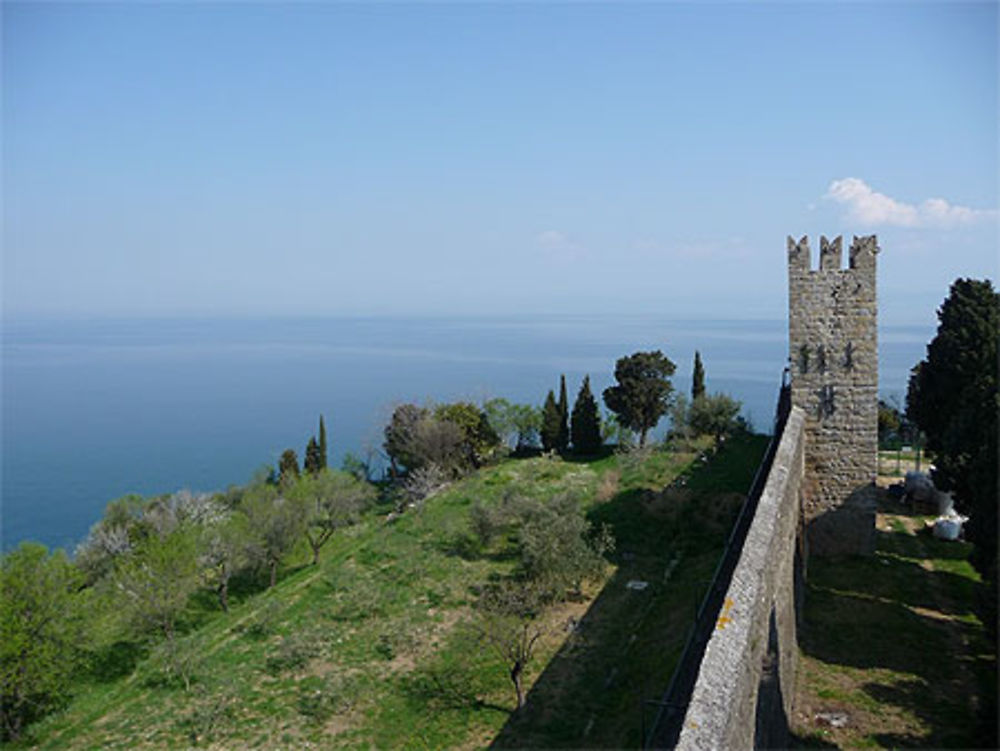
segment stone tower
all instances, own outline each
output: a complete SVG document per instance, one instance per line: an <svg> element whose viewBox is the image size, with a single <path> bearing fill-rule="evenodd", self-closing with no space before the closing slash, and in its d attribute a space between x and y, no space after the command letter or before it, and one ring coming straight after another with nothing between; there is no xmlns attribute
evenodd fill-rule
<svg viewBox="0 0 1000 751"><path fill-rule="evenodd" d="M812 269L808 238L788 239L789 299L789 355L792 404L805 410L805 476L803 486L803 512L810 554L870 553L874 544L874 482L877 470L877 390L878 384L876 270L877 239L873 236L854 239L849 250L848 267L842 269L842 238L820 240L819 270Z"/></svg>

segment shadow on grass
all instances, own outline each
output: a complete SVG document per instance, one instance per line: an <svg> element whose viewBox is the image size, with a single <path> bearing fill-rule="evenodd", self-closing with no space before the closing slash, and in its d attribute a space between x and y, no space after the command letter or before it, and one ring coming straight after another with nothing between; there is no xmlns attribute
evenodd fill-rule
<svg viewBox="0 0 1000 751"><path fill-rule="evenodd" d="M148 644L141 642L120 640L110 645L92 655L88 663L90 677L96 681L103 683L112 682L129 675L133 672L138 663L148 655Z"/></svg>
<svg viewBox="0 0 1000 751"><path fill-rule="evenodd" d="M646 721L654 717L647 700L661 698L685 643L695 612L715 568L741 499L730 490L735 485L745 493L766 447L767 438L750 437L734 440L716 456L687 473L687 484L697 477L698 491L652 493L647 490L626 490L592 509L588 517L593 524L607 523L612 527L617 541L615 557L618 568L579 621L559 625L566 635L564 644L539 675L528 694L526 707L511 716L493 741L492 748L614 748L641 747ZM629 587L631 582L645 582L645 588Z"/></svg>
<svg viewBox="0 0 1000 751"><path fill-rule="evenodd" d="M984 687L995 681L995 645L988 645L980 622L970 618L979 584L968 577L922 567L917 560L967 557L970 546L960 543L947 543L902 532L879 532L876 555L869 557L811 559L803 627L799 643L804 653L829 665L833 681L839 666L873 671L874 679L855 689L861 706L864 696L880 705L896 707L917 720L922 731L884 732L869 739L885 747L906 746L966 748L996 748L995 709L992 724L975 714L973 694L979 693L981 707L995 702L995 697L984 700ZM800 737L801 747L808 747L812 736Z"/></svg>
<svg viewBox="0 0 1000 751"><path fill-rule="evenodd" d="M508 545L492 546L484 550L480 542L471 534L466 532L459 532L446 539L437 539L429 546L450 557L457 557L467 561L486 560L496 562L512 561L519 556L515 545Z"/></svg>
<svg viewBox="0 0 1000 751"><path fill-rule="evenodd" d="M467 670L457 669L452 666L423 669L403 677L400 683L404 696L423 711L429 710L436 711L449 710L498 711L506 715L509 711L507 707L491 703L478 698L479 687L475 681L476 677Z"/></svg>
<svg viewBox="0 0 1000 751"><path fill-rule="evenodd" d="M611 445L603 445L599 451L594 454L582 455L570 452L560 455L564 462L576 464L590 464L612 456L616 452L616 447Z"/></svg>

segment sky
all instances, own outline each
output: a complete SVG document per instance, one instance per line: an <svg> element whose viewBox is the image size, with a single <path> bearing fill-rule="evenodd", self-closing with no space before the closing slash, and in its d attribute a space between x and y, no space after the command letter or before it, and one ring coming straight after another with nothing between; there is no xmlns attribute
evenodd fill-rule
<svg viewBox="0 0 1000 751"><path fill-rule="evenodd" d="M821 236L878 234L880 312L884 322L927 323L957 276L996 279L998 266L998 3L401 4L203 3L2 3L3 312L5 317L596 314L635 313L697 318L777 319L786 316L786 236L810 235L816 257Z"/></svg>

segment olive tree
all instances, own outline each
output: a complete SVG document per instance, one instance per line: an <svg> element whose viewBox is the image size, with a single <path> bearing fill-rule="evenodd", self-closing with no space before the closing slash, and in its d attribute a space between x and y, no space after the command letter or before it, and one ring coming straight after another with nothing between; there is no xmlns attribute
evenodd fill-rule
<svg viewBox="0 0 1000 751"><path fill-rule="evenodd" d="M199 558L203 579L215 592L222 610L227 613L229 609L229 583L233 575L249 563L248 551L252 537L248 518L241 510L233 510L205 525L200 529Z"/></svg>
<svg viewBox="0 0 1000 751"><path fill-rule="evenodd" d="M542 601L532 583L508 581L485 589L477 604L475 626L483 642L506 665L515 693L517 710L522 709L526 703L523 682L524 671L533 659L538 642L545 633L544 621L539 618L542 612Z"/></svg>
<svg viewBox="0 0 1000 751"><path fill-rule="evenodd" d="M185 525L166 535L152 534L136 545L132 551L117 560L112 579L121 612L129 618L138 631L161 632L169 641L174 639L176 621L187 605L188 599L198 586L197 540L195 530L189 525Z"/></svg>
<svg viewBox="0 0 1000 751"><path fill-rule="evenodd" d="M302 505L304 518L304 533L312 553L312 565L318 564L320 551L337 530L357 522L361 512L375 500L375 490L371 485L358 479L350 473L341 471L322 470L316 474L303 476L289 492L289 498Z"/></svg>
<svg viewBox="0 0 1000 751"><path fill-rule="evenodd" d="M269 571L269 587L276 585L278 566L303 535L306 521L303 507L279 494L274 486L264 485L253 488L243 499L242 508L248 519L252 535L248 548L250 558Z"/></svg>
<svg viewBox="0 0 1000 751"><path fill-rule="evenodd" d="M731 434L739 427L738 415L742 406L741 402L723 393L708 395L703 395L693 400L689 408L688 419L690 427L700 434L711 435L718 441Z"/></svg>

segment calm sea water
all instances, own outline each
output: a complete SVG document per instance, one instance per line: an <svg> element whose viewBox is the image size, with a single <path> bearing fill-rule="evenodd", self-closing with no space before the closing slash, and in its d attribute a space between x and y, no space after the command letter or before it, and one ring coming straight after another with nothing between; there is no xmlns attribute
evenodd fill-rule
<svg viewBox="0 0 1000 751"><path fill-rule="evenodd" d="M596 394L611 383L615 359L638 350L661 349L678 364L675 389L688 391L694 350L702 352L709 390L733 393L758 429L769 429L787 351L785 321L682 321L643 317L555 317L460 319L333 318L327 319L98 321L82 322L25 321L4 323L2 371L2 544L5 549L26 538L72 549L110 500L131 492L149 495L181 489L212 490L248 481L255 470L292 446L301 456L322 412L328 429L332 463L339 464L344 454L380 446L382 429L394 405L402 401L505 398L539 404L565 372L572 401L584 374L589 374ZM933 331L922 327L885 327L879 332L882 393L903 393L909 368L921 358Z"/></svg>

